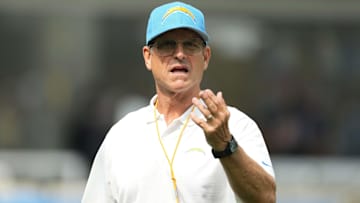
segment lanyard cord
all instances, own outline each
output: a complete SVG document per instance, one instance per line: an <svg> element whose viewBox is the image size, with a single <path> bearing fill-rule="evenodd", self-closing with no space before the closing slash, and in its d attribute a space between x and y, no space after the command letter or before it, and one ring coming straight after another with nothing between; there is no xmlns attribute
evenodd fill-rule
<svg viewBox="0 0 360 203"><path fill-rule="evenodd" d="M156 112L158 101L156 99L154 111L154 116L156 127L158 138L161 145L163 151L168 162L170 168L171 178L173 185L176 197L176 202L179 203L179 199L177 187L176 180L173 168L173 164L177 150L179 145L184 131L190 119L190 113L186 120L181 130L175 147L171 160L170 160L160 136L159 126L158 125ZM191 112L193 112L195 106L193 106L191 110Z"/></svg>

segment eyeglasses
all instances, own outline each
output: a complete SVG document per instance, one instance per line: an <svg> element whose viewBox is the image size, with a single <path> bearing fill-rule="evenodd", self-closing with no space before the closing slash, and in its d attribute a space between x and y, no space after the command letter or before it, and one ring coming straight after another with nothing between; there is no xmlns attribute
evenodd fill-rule
<svg viewBox="0 0 360 203"><path fill-rule="evenodd" d="M159 56L169 56L174 54L176 49L177 49L177 45L181 43L183 51L186 55L193 55L198 53L207 45L204 41L199 38L196 38L192 39L182 40L162 39L157 40L153 43L148 45L150 48L154 48L155 53Z"/></svg>

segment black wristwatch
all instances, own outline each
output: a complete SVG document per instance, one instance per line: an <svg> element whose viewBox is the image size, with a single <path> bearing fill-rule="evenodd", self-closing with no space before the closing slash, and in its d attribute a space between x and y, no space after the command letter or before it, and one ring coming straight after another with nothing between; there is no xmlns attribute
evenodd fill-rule
<svg viewBox="0 0 360 203"><path fill-rule="evenodd" d="M232 138L231 139L228 143L227 148L226 146L225 150L221 151L216 151L213 149L212 148L212 153L215 158L222 158L230 155L236 151L238 147L238 145L236 141L232 135Z"/></svg>

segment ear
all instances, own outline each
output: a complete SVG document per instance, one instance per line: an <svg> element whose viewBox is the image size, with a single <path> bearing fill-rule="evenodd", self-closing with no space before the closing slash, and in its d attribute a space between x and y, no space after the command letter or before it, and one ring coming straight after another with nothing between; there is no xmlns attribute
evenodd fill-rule
<svg viewBox="0 0 360 203"><path fill-rule="evenodd" d="M210 60L211 56L211 48L208 46L207 45L204 49L203 53L204 61L204 70L207 70Z"/></svg>
<svg viewBox="0 0 360 203"><path fill-rule="evenodd" d="M149 46L144 46L142 50L144 61L146 67L150 72L151 70L151 51Z"/></svg>

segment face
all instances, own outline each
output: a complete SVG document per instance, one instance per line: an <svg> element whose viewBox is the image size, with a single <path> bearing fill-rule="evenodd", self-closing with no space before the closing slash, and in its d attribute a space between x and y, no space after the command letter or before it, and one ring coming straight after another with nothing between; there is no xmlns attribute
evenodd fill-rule
<svg viewBox="0 0 360 203"><path fill-rule="evenodd" d="M193 31L186 29L178 29L169 31L155 39L154 44L148 46L144 46L143 53L145 64L148 70L152 72L157 87L158 93L178 93L191 90L196 91L200 90L200 84L203 76L203 72L207 69L211 54L210 47L204 45L200 37Z"/></svg>

